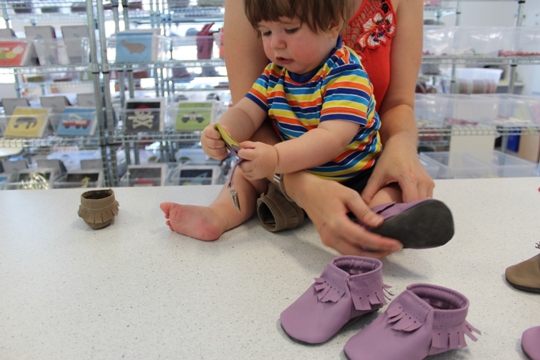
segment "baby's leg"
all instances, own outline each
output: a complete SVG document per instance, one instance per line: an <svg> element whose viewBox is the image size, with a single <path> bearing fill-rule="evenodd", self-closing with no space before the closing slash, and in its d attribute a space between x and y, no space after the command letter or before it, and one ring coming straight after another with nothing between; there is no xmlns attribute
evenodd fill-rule
<svg viewBox="0 0 540 360"><path fill-rule="evenodd" d="M396 184L390 184L380 189L374 196L368 205L371 209L376 206L393 202L399 203L403 202L401 188Z"/></svg>
<svg viewBox="0 0 540 360"><path fill-rule="evenodd" d="M185 205L168 202L163 203L159 206L165 214L169 228L177 233L195 238L201 240L217 240L224 232L233 228L247 221L254 213L256 209L256 202L257 196L265 190L267 186L267 180L259 180L251 182L244 178L242 170L237 166L234 176L234 188L237 192L241 211L237 210L232 201L228 187L228 181L221 190L218 196L210 206L203 206Z"/></svg>

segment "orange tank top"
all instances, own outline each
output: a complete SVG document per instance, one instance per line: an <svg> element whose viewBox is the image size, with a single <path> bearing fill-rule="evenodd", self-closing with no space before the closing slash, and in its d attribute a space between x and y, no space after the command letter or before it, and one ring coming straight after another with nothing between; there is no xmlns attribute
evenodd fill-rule
<svg viewBox="0 0 540 360"><path fill-rule="evenodd" d="M375 98L377 103L376 110L379 111L380 106L389 86L390 78L390 58L392 39L395 33L397 17L390 0L364 0L362 4L354 16L350 20L346 29L346 33L343 37L343 42L357 53L361 57L362 63L374 87Z"/></svg>

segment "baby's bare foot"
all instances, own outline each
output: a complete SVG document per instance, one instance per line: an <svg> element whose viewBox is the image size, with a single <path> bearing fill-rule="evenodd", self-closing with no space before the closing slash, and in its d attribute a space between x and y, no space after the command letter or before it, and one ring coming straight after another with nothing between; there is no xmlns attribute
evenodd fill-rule
<svg viewBox="0 0 540 360"><path fill-rule="evenodd" d="M177 233L201 240L211 241L216 240L227 230L219 214L209 207L203 206L184 205L168 202L160 203L160 208L165 214L169 228Z"/></svg>

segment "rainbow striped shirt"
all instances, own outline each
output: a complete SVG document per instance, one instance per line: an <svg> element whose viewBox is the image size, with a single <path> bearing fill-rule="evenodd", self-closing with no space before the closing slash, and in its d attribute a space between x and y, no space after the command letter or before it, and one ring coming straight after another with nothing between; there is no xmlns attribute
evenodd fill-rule
<svg viewBox="0 0 540 360"><path fill-rule="evenodd" d="M306 75L299 75L288 71L284 68L271 63L267 67L246 96L266 111L273 122L274 128L283 141L297 138L306 132L317 127L321 121L342 120L351 121L360 124L359 130L344 151L331 161L314 168L306 169L312 173L323 178L342 182L357 175L359 171L366 170L373 167L382 148L379 135L380 121L375 109L375 100L373 96L373 87L361 64L360 60L353 50L343 45L340 37L336 46L327 60L321 67Z"/></svg>

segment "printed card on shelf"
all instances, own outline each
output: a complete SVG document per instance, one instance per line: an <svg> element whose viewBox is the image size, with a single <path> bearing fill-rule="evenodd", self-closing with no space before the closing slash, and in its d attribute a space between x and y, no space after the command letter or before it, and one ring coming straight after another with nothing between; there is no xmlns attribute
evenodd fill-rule
<svg viewBox="0 0 540 360"><path fill-rule="evenodd" d="M11 29L0 29L0 39L7 38L16 38L16 36L13 30Z"/></svg>
<svg viewBox="0 0 540 360"><path fill-rule="evenodd" d="M77 64L82 62L82 58L81 43L75 40L81 40L81 42L83 38L89 38L89 31L87 25L71 25L67 26L61 26L62 37L66 43L66 47L67 53L69 59L69 63L73 64Z"/></svg>
<svg viewBox="0 0 540 360"><path fill-rule="evenodd" d="M9 67L24 66L28 64L29 58L30 49L32 44L28 40L6 39L0 39L0 67Z"/></svg>
<svg viewBox="0 0 540 360"><path fill-rule="evenodd" d="M129 134L143 132L159 132L164 130L165 98L157 98L155 99L130 99L126 101L124 121L124 129L125 133Z"/></svg>
<svg viewBox="0 0 540 360"><path fill-rule="evenodd" d="M94 93L79 93L76 95L77 103L80 106L96 106L95 96Z"/></svg>
<svg viewBox="0 0 540 360"><path fill-rule="evenodd" d="M5 114L8 115L12 115L16 107L29 107L30 105L29 100L26 98L2 98L1 100L3 105Z"/></svg>
<svg viewBox="0 0 540 360"><path fill-rule="evenodd" d="M127 171L124 175L121 180L121 185L124 186L161 186L165 184L165 182L167 171L167 164L149 164L147 165L128 165Z"/></svg>
<svg viewBox="0 0 540 360"><path fill-rule="evenodd" d="M52 39L56 38L55 30L53 26L47 25L42 25L38 26L25 26L24 28L26 39L30 40ZM37 53L34 44L30 42L29 51L29 60L33 66L39 64L38 54Z"/></svg>
<svg viewBox="0 0 540 360"><path fill-rule="evenodd" d="M200 131L215 120L218 104L216 101L206 101L198 102L182 101L177 104L176 111L176 116L175 131Z"/></svg>
<svg viewBox="0 0 540 360"><path fill-rule="evenodd" d="M90 136L94 134L97 122L96 108L80 107L73 107L69 106L64 109L56 131L56 135L63 136Z"/></svg>
<svg viewBox="0 0 540 360"><path fill-rule="evenodd" d="M40 97L40 102L42 107L47 108L51 108L53 113L62 113L66 107L71 105L67 97L62 95L57 95L55 96L44 96Z"/></svg>
<svg viewBox="0 0 540 360"><path fill-rule="evenodd" d="M52 39L56 38L55 30L53 26L47 25L42 25L38 26L25 26L24 28L25 34L27 39Z"/></svg>
<svg viewBox="0 0 540 360"><path fill-rule="evenodd" d="M160 29L150 29L148 30L127 30L116 33L115 39L116 43L116 62L126 63L151 62L157 58L158 40L156 36L160 34Z"/></svg>
<svg viewBox="0 0 540 360"><path fill-rule="evenodd" d="M35 138L44 136L50 127L49 116L52 109L46 108L16 107L9 119L4 135L7 138Z"/></svg>

